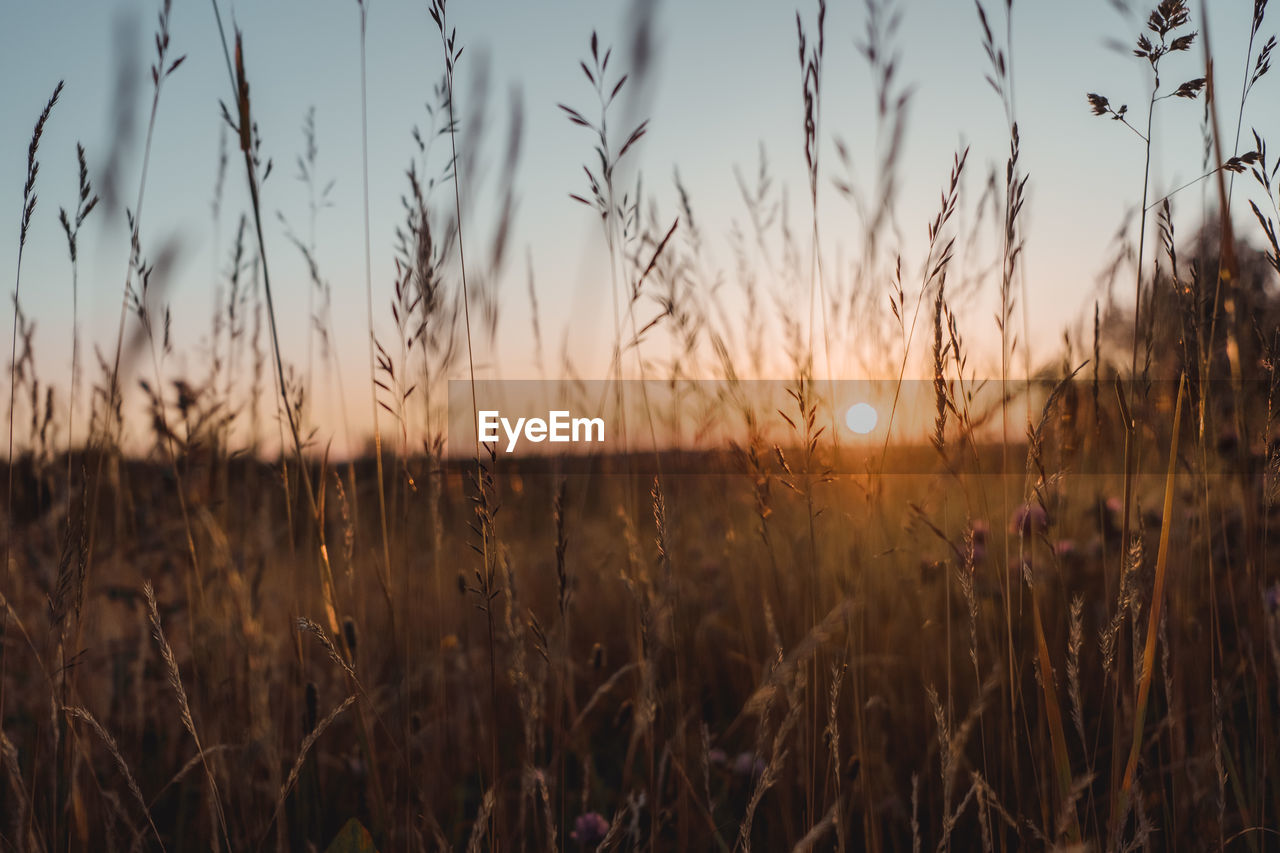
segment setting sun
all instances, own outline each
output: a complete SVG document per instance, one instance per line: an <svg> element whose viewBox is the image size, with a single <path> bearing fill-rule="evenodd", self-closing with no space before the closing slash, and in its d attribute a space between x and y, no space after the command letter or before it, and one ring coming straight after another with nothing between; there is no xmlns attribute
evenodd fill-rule
<svg viewBox="0 0 1280 853"><path fill-rule="evenodd" d="M878 414L875 408L866 402L859 402L849 407L845 416L845 423L848 429L856 434L865 435L874 431L878 421Z"/></svg>

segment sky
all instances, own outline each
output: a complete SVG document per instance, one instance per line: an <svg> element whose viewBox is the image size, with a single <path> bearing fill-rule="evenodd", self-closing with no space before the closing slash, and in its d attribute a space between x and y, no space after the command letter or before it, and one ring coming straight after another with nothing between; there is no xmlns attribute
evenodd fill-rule
<svg viewBox="0 0 1280 853"><path fill-rule="evenodd" d="M817 1L451 0L447 14L462 46L456 81L465 240L479 270L501 206L500 167L515 102L523 119L507 264L495 283L501 306L496 335L476 333L476 369L483 378L561 377L563 349L578 376L606 375L613 331L608 262L598 218L568 195L587 191L581 164L592 162L591 134L568 121L557 104L571 104L591 117L594 94L580 69L593 31L616 51L609 72L633 68L637 9L651 14L653 54L647 75L630 81L610 119L617 134L647 117L649 130L624 161L618 182L631 188L638 174L662 231L680 214L674 174L687 189L702 247L695 287L719 293L734 318L743 311L733 232L750 230L734 169L753 177L764 151L806 266L811 219L801 131L803 116L796 25L797 7L812 32ZM67 84L40 142L36 210L22 264L20 304L36 325L37 371L65 396L71 361L71 269L56 212L76 201L75 144L83 143L96 191L114 174L118 191L89 220L79 240L79 312L84 345L113 350L128 259L128 229L122 208L135 205L151 91L148 70L159 0L55 0L5 4L0 32L0 115L0 234L0 268L12 292L28 139L36 117L59 79ZM1144 62L1125 52L1143 26L1107 0L1058 4L1021 0L1012 6L1014 96L1028 186L1018 331L1035 364L1055 357L1064 329L1088 319L1121 226L1135 239L1144 150L1141 141L1117 123L1092 116L1084 95L1097 91L1141 114L1150 80ZM308 354L308 274L279 217L308 235L308 189L296 178L304 115L315 107L319 184L334 183L315 230L316 258L334 293L333 323L347 405L341 412L333 390L315 391L315 422L341 447L371 424L367 351L361 126L360 6L353 0L222 1L223 14L240 26L263 153L275 166L263 186L264 227L285 361L302 370ZM219 108L230 89L211 4L179 0L171 14L171 55L187 59L163 84L139 229L144 256L174 258L157 297L170 310L173 351L160 366L166 378L206 374L216 293L224 293L232 239L249 194L233 139L219 219L212 212L223 124ZM1001 102L985 80L988 67L974 4L958 0L897 0L898 81L912 90L905 134L898 152L900 192L890 253L901 252L908 281L918 281L930 221L957 151L970 147L957 222L970 228L988 173L1002 174L1009 138ZM426 108L443 71L443 51L425 0L368 0L366 42L371 273L376 336L391 341L395 232L415 148L410 130L430 127ZM824 274L833 290L863 251L858 215L832 184L845 173L836 154L839 139L852 155L854 183L869 189L876 183L877 124L872 79L862 52L869 4L840 0L827 11L820 131L819 223ZM1201 105L1171 98L1156 109L1152 198L1201 175ZM851 354L861 334L891 325L887 266L865 285L878 291L845 323L830 371L842 378L879 379L899 353ZM1253 3L1217 0L1210 23L1225 126L1233 130ZM998 361L992 279L959 309L972 360L989 372ZM1275 134L1275 80L1267 77L1250 96L1243 123ZM1179 233L1190 234L1204 209L1208 181L1177 196ZM957 269L975 272L991 262L992 225L977 244L958 249ZM1199 45L1169 59L1168 81L1203 75ZM122 138L117 80L134 79L132 133ZM755 353L768 376L786 375L780 339ZM426 172L437 175L446 163L448 136L436 140ZM431 196L444 218L453 210L451 184ZM539 358L533 333L530 270L543 344ZM645 355L658 363L669 340L652 336ZM1243 191L1236 196L1237 222L1252 225ZM658 310L647 296L637 308L642 322ZM990 1L987 9L1002 30L1003 3ZM686 220L677 236L686 252L692 232ZM140 362L131 379L153 377L149 363ZM807 288L809 269L791 270ZM907 284L909 314L917 285Z"/></svg>

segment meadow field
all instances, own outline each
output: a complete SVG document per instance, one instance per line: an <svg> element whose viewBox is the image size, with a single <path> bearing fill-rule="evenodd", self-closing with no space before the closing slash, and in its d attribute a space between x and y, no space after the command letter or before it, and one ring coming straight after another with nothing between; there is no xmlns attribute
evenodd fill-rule
<svg viewBox="0 0 1280 853"><path fill-rule="evenodd" d="M859 31L832 32L825 0L803 0L782 40L793 50L794 145L738 169L733 225L705 216L676 171L673 194L648 196L644 142L666 118L627 97L662 60L649 43L656 3L634 2L618 50L587 21L579 54L557 59L578 81L548 112L581 144L582 171L556 195L565 219L586 217L604 311L587 323L609 341L596 361L557 340L553 277L524 270L514 243L519 131L485 148L459 75L481 34L454 28L457 0L420 0L429 114L395 198L396 231L369 235L369 161L352 167L366 231L349 235L357 274L331 275L314 229L330 198L314 113L304 111L303 142L264 138L257 109L271 90L269 44L237 26L228 6L150 1L138 74L137 195L81 146L71 201L40 192L69 158L49 154L48 128L74 135L79 115L59 113L64 92L13 68L7 86L39 88L43 111L5 118L33 132L0 167L25 173L14 244L3 571L0 580L0 849L20 851L919 851L1280 849L1280 468L1280 161L1266 139L1278 131L1267 0L1213 18L1186 0L1097 3L1095 41L1115 40L1136 74L1054 108L1113 132L1129 212L1114 244L1072 248L1102 272L1102 286L1080 285L1087 308L1048 340L1028 325L1027 304L1047 292L1025 267L1027 241L1066 239L1025 219L1037 178L1025 163L1014 57L1043 48L1014 38L1025 0L968 3L970 51L1001 142L993 152L960 147L944 162L905 162L903 140L937 125L908 110L914 96L898 23L910 0L847 0ZM212 217L224 226L209 295L174 297L175 260L142 203L167 188L146 181L155 130L194 51L214 55L223 130ZM479 413L522 394L603 420L610 440L521 453L479 438ZM107 337L91 334L83 314L86 240L114 204L127 228ZM837 138L827 57L854 44L870 109L859 120L866 147ZM1190 132L1189 183L1155 173L1172 122ZM308 190L310 227L291 228L273 199L286 170ZM61 278L48 281L27 237L40 222L58 223ZM372 0L335 4L364 63ZM1242 27L1243 54L1208 50L1208 25ZM499 343L517 327L532 345L526 364L502 364ZM924 215L899 197L909 173L933 181ZM175 38L174 18L201 15L200 46ZM42 310L62 318L68 340L46 343ZM803 163L788 196L772 161ZM395 277L374 280L370 258L392 253ZM350 303L365 331L340 340ZM846 204L851 221L824 217L827 203Z"/></svg>

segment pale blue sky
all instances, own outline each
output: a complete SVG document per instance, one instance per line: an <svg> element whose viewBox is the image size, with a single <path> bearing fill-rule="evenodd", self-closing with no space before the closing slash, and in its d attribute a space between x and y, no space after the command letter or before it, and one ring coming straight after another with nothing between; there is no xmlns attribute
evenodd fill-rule
<svg viewBox="0 0 1280 853"><path fill-rule="evenodd" d="M629 3L618 0L546 0L537 3L451 0L450 21L465 49L456 92L465 127L476 69L488 63L491 83L488 161L499 157L512 88L522 97L525 134L518 178L518 204L497 346L477 354L487 375L534 377L524 254L531 251L550 372L557 375L560 339L569 334L579 374L603 376L612 335L611 306L597 220L567 195L585 189L580 165L591 155L589 134L567 123L556 102L589 107L593 96L578 67L593 28L618 47L617 68L627 64ZM1014 3L1014 59L1024 167L1031 175L1025 223L1032 353L1046 358L1087 304L1125 210L1141 197L1142 147L1125 128L1090 115L1084 93L1098 90L1139 113L1146 82L1141 61L1104 47L1107 37L1130 43L1142 28L1103 0L1067 4L1025 0ZM788 188L792 227L803 238L809 228L793 3L758 0L671 0L656 5L654 77L636 108L652 122L633 159L667 222L677 214L671 176L678 165L708 247L707 267L733 276L729 226L746 218L731 168L753 175L759 146L765 146L776 180ZM264 190L268 241L287 361L305 362L306 309L305 269L276 220L278 210L305 231L307 200L292 163L302 148L301 122L308 106L316 106L320 177L335 179L332 208L321 212L318 260L335 290L337 331L356 428L368 422L361 187L358 8L354 0L264 0L222 4L243 29L254 108L274 171ZM74 142L83 141L96 184L110 148L118 30L132 32L139 59L138 119L147 115L156 0L9 2L0 10L0 115L0 234L0 276L11 291L27 142L33 123L58 78L67 81L40 148L39 202L24 262L21 303L37 322L41 377L65 389L70 359L70 272L56 211L75 202ZM214 234L210 212L227 80L210 4L178 0L172 15L172 50L188 59L166 84L160 106L142 226L143 247L151 254L174 238L181 252L168 295L179 352L170 361L171 374L202 375L213 295ZM983 79L986 68L974 6L962 0L902 0L901 79L916 87L904 147L900 207L905 265L919 267L925 230L957 146L972 145L962 206L971 209L993 164L1002 168L1008 145L1000 103ZM425 0L369 0L368 43L370 180L375 314L381 330L388 331L394 236L412 146L410 128L427 120L423 107L441 73L441 49ZM828 13L822 139L826 178L837 174L833 137L850 140L861 184L871 182L875 123L869 74L854 45L864 35L864 3L834 0ZM81 239L81 317L86 336L108 349L114 340L128 244L119 209L95 213ZM1159 108L1154 186L1163 191L1200 174L1200 104L1170 100ZM1252 1L1216 0L1211 21L1226 127L1232 128ZM821 187L824 253L830 264L859 252L857 221L826 179ZM243 170L233 149L222 216L219 269L247 197ZM1254 91L1244 124L1276 132L1275 80L1267 78ZM966 339L978 354L995 334L989 297L966 312ZM122 152L121 194L133 204L141 154L140 134ZM464 207L476 203L476 222L492 222L494 164L486 188L463 187ZM1201 76L1199 47L1170 59L1169 79ZM1198 190L1180 197L1188 234L1201 205ZM800 0L809 20L817 4Z"/></svg>

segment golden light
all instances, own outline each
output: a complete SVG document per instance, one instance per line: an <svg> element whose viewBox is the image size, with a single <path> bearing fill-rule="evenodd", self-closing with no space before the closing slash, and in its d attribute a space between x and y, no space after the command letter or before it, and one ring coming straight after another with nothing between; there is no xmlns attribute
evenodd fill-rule
<svg viewBox="0 0 1280 853"><path fill-rule="evenodd" d="M851 406L846 412L845 423L848 429L855 434L864 435L871 433L876 427L878 420L878 415L874 407L864 402L860 402Z"/></svg>

